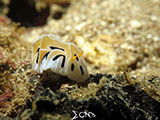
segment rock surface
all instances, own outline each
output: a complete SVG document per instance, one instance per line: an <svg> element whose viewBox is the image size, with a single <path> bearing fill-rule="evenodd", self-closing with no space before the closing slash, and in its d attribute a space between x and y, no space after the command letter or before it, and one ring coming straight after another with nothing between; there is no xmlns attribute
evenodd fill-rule
<svg viewBox="0 0 160 120"><path fill-rule="evenodd" d="M58 90L54 92L49 88L45 88L38 94L33 97L33 101L28 101L28 102L25 107L19 115L19 120L40 120L38 119L47 120L60 120L58 119L68 120L74 117L74 115L73 110L77 112L78 115L80 113L78 112L83 112L85 111L94 113L97 117L92 117L93 120L106 120L104 119L115 120L119 119L128 120L146 120L150 119L154 120L156 119L160 119L160 103L150 97L141 89L136 85L123 85L122 82L126 81L122 75L117 75L113 76L108 74L95 74L97 75L91 77L93 82L89 83L88 86L89 88L89 84L96 84L99 86L97 90L95 95L91 95L87 97L83 97L84 95L88 93L82 93L82 96L73 99L72 94L69 94L74 90ZM88 115L87 117L82 115L85 119L89 119ZM81 85L79 89L83 89L84 88Z"/></svg>

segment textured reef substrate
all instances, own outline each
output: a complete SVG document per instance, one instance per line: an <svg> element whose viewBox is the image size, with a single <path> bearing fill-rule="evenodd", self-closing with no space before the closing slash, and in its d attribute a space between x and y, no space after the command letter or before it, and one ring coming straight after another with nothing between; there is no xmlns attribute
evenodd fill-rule
<svg viewBox="0 0 160 120"><path fill-rule="evenodd" d="M50 90L53 89L46 86L40 90L36 90L32 100L28 100L26 104L18 115L16 119L19 120L58 120L60 119L65 120L69 120L74 117L73 109L76 113L83 112L91 112L97 115L91 118L93 119L106 120L104 119L115 120L119 119L128 120L146 120L150 119L154 120L156 119L160 119L160 103L155 100L146 94L138 85L134 84L127 85L123 83L126 81L124 76L120 74L115 75L105 74L94 74L96 75L91 75L89 81L84 85L78 85L77 89L74 85L76 84L70 85L74 88L69 87L69 85L65 88L61 88L57 90ZM87 116L85 116L84 119L91 119ZM42 83L42 87L44 87L43 85Z"/></svg>

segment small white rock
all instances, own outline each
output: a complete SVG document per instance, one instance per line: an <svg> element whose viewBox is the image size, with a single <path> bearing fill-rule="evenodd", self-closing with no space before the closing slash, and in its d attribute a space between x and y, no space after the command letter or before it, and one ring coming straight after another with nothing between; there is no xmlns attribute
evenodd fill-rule
<svg viewBox="0 0 160 120"><path fill-rule="evenodd" d="M147 37L148 39L152 38L152 34L148 34Z"/></svg>
<svg viewBox="0 0 160 120"><path fill-rule="evenodd" d="M136 20L132 20L130 23L131 27L134 28L140 28L142 24L138 21Z"/></svg>
<svg viewBox="0 0 160 120"><path fill-rule="evenodd" d="M65 29L68 31L71 30L71 26L67 25Z"/></svg>
<svg viewBox="0 0 160 120"><path fill-rule="evenodd" d="M76 30L79 31L86 25L86 22L82 22L82 23L77 26L76 25Z"/></svg>
<svg viewBox="0 0 160 120"><path fill-rule="evenodd" d="M151 18L152 21L156 21L157 19L158 18L154 15L152 15Z"/></svg>
<svg viewBox="0 0 160 120"><path fill-rule="evenodd" d="M160 41L160 38L157 36L156 36L152 39L155 41Z"/></svg>
<svg viewBox="0 0 160 120"><path fill-rule="evenodd" d="M80 21L80 18L77 16L75 16L74 19L76 22Z"/></svg>

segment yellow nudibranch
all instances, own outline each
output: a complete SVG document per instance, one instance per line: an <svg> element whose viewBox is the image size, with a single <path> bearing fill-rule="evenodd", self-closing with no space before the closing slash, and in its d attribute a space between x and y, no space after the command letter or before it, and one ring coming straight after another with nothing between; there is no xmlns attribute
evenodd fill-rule
<svg viewBox="0 0 160 120"><path fill-rule="evenodd" d="M67 76L70 79L79 82L84 82L87 78L88 80L89 74L87 68L86 63L83 56L83 51L82 51L74 44L70 42L68 42L66 43L60 40L53 35L49 34L45 34L47 35L43 35L39 38L33 42L32 47L32 66L33 70L38 71L36 72L41 73L44 71L48 69L50 69L54 72L63 76Z"/></svg>

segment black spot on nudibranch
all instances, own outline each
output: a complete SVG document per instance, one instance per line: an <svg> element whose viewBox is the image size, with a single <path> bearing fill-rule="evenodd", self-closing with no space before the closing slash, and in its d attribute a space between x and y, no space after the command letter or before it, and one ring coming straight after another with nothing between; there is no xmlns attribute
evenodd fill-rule
<svg viewBox="0 0 160 120"><path fill-rule="evenodd" d="M71 71L74 71L74 64L72 62L71 67Z"/></svg>
<svg viewBox="0 0 160 120"><path fill-rule="evenodd" d="M63 54L63 58L61 66L63 69L65 62L65 56Z"/></svg>
<svg viewBox="0 0 160 120"><path fill-rule="evenodd" d="M80 58L76 57L76 60L79 61L79 59Z"/></svg>
<svg viewBox="0 0 160 120"><path fill-rule="evenodd" d="M53 59L53 61L57 60L58 58L62 56L63 58L61 65L62 69L64 67L65 63L65 55L59 54L61 55L56 55Z"/></svg>
<svg viewBox="0 0 160 120"><path fill-rule="evenodd" d="M53 50L56 49L64 51L64 49L57 47L51 46L49 47ZM46 61L49 54L51 51L50 51L48 52L44 55L44 56L42 60L46 58Z"/></svg>
<svg viewBox="0 0 160 120"><path fill-rule="evenodd" d="M43 57L43 59L42 60L46 58L47 61L47 58L50 52L47 52Z"/></svg>
<svg viewBox="0 0 160 120"><path fill-rule="evenodd" d="M39 46L36 52L38 53L38 55L36 61L37 65L38 64L39 56L39 52L40 48Z"/></svg>
<svg viewBox="0 0 160 120"><path fill-rule="evenodd" d="M76 60L79 61L79 59L75 53L74 56L76 56Z"/></svg>
<svg viewBox="0 0 160 120"><path fill-rule="evenodd" d="M83 67L81 65L80 68L82 75L84 75Z"/></svg>
<svg viewBox="0 0 160 120"><path fill-rule="evenodd" d="M38 64L39 56L39 52L36 60L37 65Z"/></svg>
<svg viewBox="0 0 160 120"><path fill-rule="evenodd" d="M36 52L39 52L40 48L39 46Z"/></svg>
<svg viewBox="0 0 160 120"><path fill-rule="evenodd" d="M49 47L53 50L56 49L64 51L66 51L62 48L52 46Z"/></svg>

